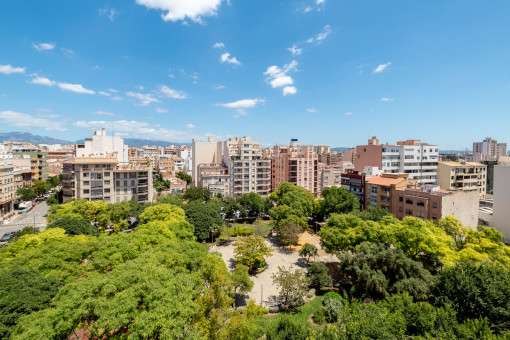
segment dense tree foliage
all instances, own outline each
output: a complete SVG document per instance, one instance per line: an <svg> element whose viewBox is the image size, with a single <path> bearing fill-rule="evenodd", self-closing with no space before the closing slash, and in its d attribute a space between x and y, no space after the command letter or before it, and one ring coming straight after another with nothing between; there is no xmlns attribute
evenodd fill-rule
<svg viewBox="0 0 510 340"><path fill-rule="evenodd" d="M311 285L317 289L321 289L324 287L333 287L333 282L332 277L329 275L329 271L327 267L324 263L320 262L312 262L307 271L307 275L310 279Z"/></svg>
<svg viewBox="0 0 510 340"><path fill-rule="evenodd" d="M246 210L246 214L250 217L257 217L263 212L264 208L265 201L258 193L250 193L244 194L237 199L241 207Z"/></svg>
<svg viewBox="0 0 510 340"><path fill-rule="evenodd" d="M303 232L303 228L300 225L289 220L283 225L279 228L278 233L280 244L284 246L295 246L299 244L299 235Z"/></svg>
<svg viewBox="0 0 510 340"><path fill-rule="evenodd" d="M51 299L56 295L62 284L54 277L45 277L37 271L31 270L21 267L17 267L7 270L0 270L0 338L7 338L10 334L18 322L19 318L24 315L28 315L33 312L49 307Z"/></svg>
<svg viewBox="0 0 510 340"><path fill-rule="evenodd" d="M390 215L392 214L382 207L377 206L375 207L369 207L365 210L357 211L352 212L354 215L359 217L364 220L369 220L377 222L381 221L385 216L392 216Z"/></svg>
<svg viewBox="0 0 510 340"><path fill-rule="evenodd" d="M159 175L156 175L154 180L153 183L153 188L159 193L163 192L162 191L170 189L171 186L171 182L168 180L164 180L162 176L163 175L157 174Z"/></svg>
<svg viewBox="0 0 510 340"><path fill-rule="evenodd" d="M219 230L223 224L223 222L217 209L212 206L199 201L192 201L185 205L184 207L187 221L194 226L195 231L195 235L199 241L207 240L211 238L211 232L215 232Z"/></svg>
<svg viewBox="0 0 510 340"><path fill-rule="evenodd" d="M25 185L17 189L17 194L20 198L21 200L26 201L31 200L37 197L37 195L33 187L32 187L28 185Z"/></svg>
<svg viewBox="0 0 510 340"><path fill-rule="evenodd" d="M176 177L180 179L185 181L187 186L191 184L192 180L192 176L183 171L179 171L176 173Z"/></svg>
<svg viewBox="0 0 510 340"><path fill-rule="evenodd" d="M306 257L308 262L310 261L310 257L316 255L318 251L317 247L309 243L305 243L298 252L299 256Z"/></svg>
<svg viewBox="0 0 510 340"><path fill-rule="evenodd" d="M312 193L301 187L290 183L283 182L276 191L272 192L269 199L277 205L270 209L269 213L274 222L277 231L282 226L289 222L292 222L305 228L308 224L307 218L312 216L316 209L316 202Z"/></svg>
<svg viewBox="0 0 510 340"><path fill-rule="evenodd" d="M47 182L43 180L34 180L33 183L33 188L37 196L38 195L39 196L44 194L47 192L51 189L51 185Z"/></svg>
<svg viewBox="0 0 510 340"><path fill-rule="evenodd" d="M279 296L280 301L286 306L291 307L301 305L300 301L305 297L308 291L308 287L310 284L310 279L306 275L303 270L297 269L293 270L292 265L290 268L278 267L278 272L272 275L273 283L280 289Z"/></svg>
<svg viewBox="0 0 510 340"><path fill-rule="evenodd" d="M238 263L247 266L251 274L258 270L266 267L265 257L272 256L273 248L266 246L264 243L265 240L261 237L255 236L250 236L235 242L234 245L234 253L236 264Z"/></svg>
<svg viewBox="0 0 510 340"><path fill-rule="evenodd" d="M187 188L183 196L185 200L191 201L196 200L202 201L205 202L209 201L209 199L211 199L212 194L210 190L206 188L196 187L190 187L188 188Z"/></svg>
<svg viewBox="0 0 510 340"><path fill-rule="evenodd" d="M31 226L27 226L22 229L15 232L14 231L9 241L12 242L18 240L21 236L31 234L38 234L40 231L40 229L36 227Z"/></svg>
<svg viewBox="0 0 510 340"><path fill-rule="evenodd" d="M359 211L359 202L355 195L351 193L344 188L338 187L331 187L325 188L322 192L322 198L319 205L319 215L326 218L330 216L332 213L343 214Z"/></svg>
<svg viewBox="0 0 510 340"><path fill-rule="evenodd" d="M52 222L48 224L47 228L61 228L65 230L67 235L87 235L98 236L98 232L97 228L88 221L82 218L77 218L63 217Z"/></svg>

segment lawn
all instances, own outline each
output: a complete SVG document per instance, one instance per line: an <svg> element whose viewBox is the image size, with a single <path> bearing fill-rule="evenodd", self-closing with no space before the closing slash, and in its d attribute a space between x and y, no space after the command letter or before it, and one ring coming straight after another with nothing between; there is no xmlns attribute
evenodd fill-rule
<svg viewBox="0 0 510 340"><path fill-rule="evenodd" d="M236 228L245 228L253 230L253 234L257 236L266 237L271 229L271 224L270 226L271 221L267 220L256 220L255 222L251 224L243 223L233 223L231 228L228 228L227 231L232 230Z"/></svg>

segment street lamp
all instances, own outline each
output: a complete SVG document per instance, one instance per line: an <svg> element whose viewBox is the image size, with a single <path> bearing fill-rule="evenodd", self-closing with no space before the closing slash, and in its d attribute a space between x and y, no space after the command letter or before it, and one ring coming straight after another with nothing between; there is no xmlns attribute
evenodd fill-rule
<svg viewBox="0 0 510 340"><path fill-rule="evenodd" d="M263 306L263 286L264 286L263 282L261 282L261 306Z"/></svg>

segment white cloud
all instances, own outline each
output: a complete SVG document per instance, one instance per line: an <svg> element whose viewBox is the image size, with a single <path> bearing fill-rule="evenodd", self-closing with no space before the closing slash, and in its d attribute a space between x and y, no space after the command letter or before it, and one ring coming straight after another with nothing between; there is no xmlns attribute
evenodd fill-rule
<svg viewBox="0 0 510 340"><path fill-rule="evenodd" d="M218 48L222 49L220 48L225 48L225 44L222 42L216 42L213 46L213 48Z"/></svg>
<svg viewBox="0 0 510 340"><path fill-rule="evenodd" d="M110 96L111 94L111 93L103 91L99 91L98 94L105 96Z"/></svg>
<svg viewBox="0 0 510 340"><path fill-rule="evenodd" d="M171 21L173 22L188 19L198 23L203 23L203 17L212 16L216 15L218 9L223 0L136 0L137 4L143 5L150 9L160 10L164 12L161 17L165 21Z"/></svg>
<svg viewBox="0 0 510 340"><path fill-rule="evenodd" d="M298 63L294 60L290 63L285 65L281 68L275 65L268 67L264 75L268 76L266 80L274 88L284 87L283 92L284 95L295 94L297 91L296 87L292 86L288 86L294 83L293 79L287 74L290 72L296 72Z"/></svg>
<svg viewBox="0 0 510 340"><path fill-rule="evenodd" d="M311 113L315 113L317 110L314 108L307 108L306 111Z"/></svg>
<svg viewBox="0 0 510 340"><path fill-rule="evenodd" d="M51 86L55 85L56 82L44 77L39 77L37 76L29 81L29 83L34 84L49 86Z"/></svg>
<svg viewBox="0 0 510 340"><path fill-rule="evenodd" d="M25 73L25 67L13 67L9 64L7 65L0 65L0 73L6 74L7 75L15 73Z"/></svg>
<svg viewBox="0 0 510 340"><path fill-rule="evenodd" d="M40 112L52 112L52 111L51 109L41 108L39 108L35 109Z"/></svg>
<svg viewBox="0 0 510 340"><path fill-rule="evenodd" d="M63 90L83 94L95 94L95 91L88 89L84 88L81 84L77 84L63 83L64 82L56 84Z"/></svg>
<svg viewBox="0 0 510 340"><path fill-rule="evenodd" d="M392 98L383 97L382 99L381 97L381 101L386 102L390 102L395 100Z"/></svg>
<svg viewBox="0 0 510 340"><path fill-rule="evenodd" d="M117 93L118 91L114 89L110 88L111 89L108 89L106 90L113 93Z"/></svg>
<svg viewBox="0 0 510 340"><path fill-rule="evenodd" d="M112 100L117 101L123 100L123 97L117 95L117 96L112 97Z"/></svg>
<svg viewBox="0 0 510 340"><path fill-rule="evenodd" d="M60 117L60 115L54 114L37 114L38 117L47 118L56 118Z"/></svg>
<svg viewBox="0 0 510 340"><path fill-rule="evenodd" d="M112 8L105 7L98 10L100 16L102 16L106 15L111 22L113 22L116 15L120 14L119 13L116 9Z"/></svg>
<svg viewBox="0 0 510 340"><path fill-rule="evenodd" d="M308 6L304 8L303 12L306 13L311 12L312 11L312 7L310 6Z"/></svg>
<svg viewBox="0 0 510 340"><path fill-rule="evenodd" d="M194 125L190 123L191 124L187 124L186 126L188 129L192 129L195 128L195 125Z"/></svg>
<svg viewBox="0 0 510 340"><path fill-rule="evenodd" d="M215 105L227 108L234 109L235 109L239 115L236 115L237 118L240 115L245 115L247 114L245 110L246 109L255 107L256 105L265 103L265 99L254 98L256 99L244 99L229 103L219 103Z"/></svg>
<svg viewBox="0 0 510 340"><path fill-rule="evenodd" d="M187 93L185 92L172 89L167 86L163 85L160 85L158 89L160 93L163 97L177 99L185 99L189 97Z"/></svg>
<svg viewBox="0 0 510 340"><path fill-rule="evenodd" d="M172 74L168 74L168 77L173 78L174 78L176 77Z"/></svg>
<svg viewBox="0 0 510 340"><path fill-rule="evenodd" d="M1 121L8 126L26 128L35 128L49 130L65 131L68 129L63 127L61 121L53 121L23 113L11 111L2 111L0 114L0 121Z"/></svg>
<svg viewBox="0 0 510 340"><path fill-rule="evenodd" d="M382 73L386 68L392 64L393 63L389 62L385 64L381 64L375 69L374 69L373 73Z"/></svg>
<svg viewBox="0 0 510 340"><path fill-rule="evenodd" d="M188 142L192 139L202 140L206 140L208 135L214 135L209 133L205 134L199 134L190 129L180 130L172 130L160 127L159 125L141 121L135 121L120 120L116 121L76 121L73 125L77 127L93 130L102 128L106 126L114 126L115 131L126 136L130 136L134 138L153 139L157 136L157 139L172 142Z"/></svg>
<svg viewBox="0 0 510 340"><path fill-rule="evenodd" d="M317 0L316 3L318 5L324 4L325 2L325 0Z"/></svg>
<svg viewBox="0 0 510 340"><path fill-rule="evenodd" d="M157 113L167 113L168 111L168 110L158 107L156 107L155 110Z"/></svg>
<svg viewBox="0 0 510 340"><path fill-rule="evenodd" d="M94 112L95 114L99 115L114 116L118 116L114 113L105 111L98 111Z"/></svg>
<svg viewBox="0 0 510 340"><path fill-rule="evenodd" d="M41 51L45 51L52 50L57 46L53 43L43 43L35 44L37 43L32 43L33 46L36 50Z"/></svg>
<svg viewBox="0 0 510 340"><path fill-rule="evenodd" d="M230 53L226 52L221 55L220 60L222 63L226 63L225 62L237 65L239 65L241 64L237 59L236 57L230 57Z"/></svg>
<svg viewBox="0 0 510 340"><path fill-rule="evenodd" d="M135 85L135 87L136 89L141 91L144 90L144 87L140 85L141 86Z"/></svg>
<svg viewBox="0 0 510 340"><path fill-rule="evenodd" d="M346 112L345 115L348 116L352 115L354 113L352 112Z"/></svg>
<svg viewBox="0 0 510 340"><path fill-rule="evenodd" d="M319 33L314 37L310 38L306 40L307 43L311 43L315 42L320 43L327 38L327 36L331 33L331 29L329 25L325 25L320 33Z"/></svg>
<svg viewBox="0 0 510 340"><path fill-rule="evenodd" d="M216 90L220 90L225 88L225 86L223 85L217 85L213 88Z"/></svg>
<svg viewBox="0 0 510 340"><path fill-rule="evenodd" d="M130 91L125 94L129 97L139 100L139 103L136 105L142 106L146 106L152 103L160 103L161 101L156 98L151 94L144 94ZM117 100L115 96L114 98L112 99Z"/></svg>
<svg viewBox="0 0 510 340"><path fill-rule="evenodd" d="M65 56L69 58L73 58L74 56L74 51L70 49L65 48L61 48L61 50Z"/></svg>
<svg viewBox="0 0 510 340"><path fill-rule="evenodd" d="M285 96L289 95L293 95L297 93L297 88L293 86L285 86L283 89L283 95Z"/></svg>
<svg viewBox="0 0 510 340"><path fill-rule="evenodd" d="M287 48L287 50L289 50L292 54L292 56L296 56L301 54L302 53L302 49L297 47L297 46L295 43L291 48Z"/></svg>

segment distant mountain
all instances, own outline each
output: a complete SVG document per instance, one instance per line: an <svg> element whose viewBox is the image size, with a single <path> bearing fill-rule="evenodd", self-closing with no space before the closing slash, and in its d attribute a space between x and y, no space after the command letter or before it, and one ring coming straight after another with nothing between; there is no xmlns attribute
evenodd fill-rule
<svg viewBox="0 0 510 340"><path fill-rule="evenodd" d="M346 147L334 147L336 148L331 148L331 151L345 152L346 151L352 148Z"/></svg>
<svg viewBox="0 0 510 340"><path fill-rule="evenodd" d="M23 142L27 142L33 144L72 144L72 142L64 140L43 136L35 135L30 133L24 132L10 132L6 133L0 133L0 142L9 141Z"/></svg>

